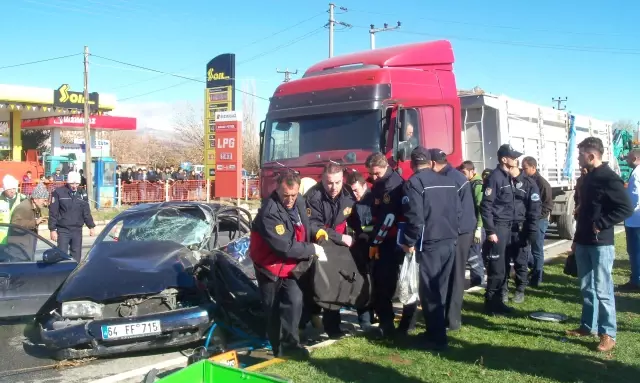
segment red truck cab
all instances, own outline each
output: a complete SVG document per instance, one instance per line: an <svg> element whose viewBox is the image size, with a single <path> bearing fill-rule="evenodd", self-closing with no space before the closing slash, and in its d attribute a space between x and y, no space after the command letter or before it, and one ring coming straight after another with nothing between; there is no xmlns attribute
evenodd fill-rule
<svg viewBox="0 0 640 383"><path fill-rule="evenodd" d="M428 148L439 148L447 153L450 163L457 165L462 161L460 106L453 68L454 56L450 41L433 41L366 51L327 59L309 68L302 78L281 84L272 96L266 119L262 124L260 133L261 181L261 196L266 197L274 190L276 173L292 168L302 176L318 180L324 165L331 161L365 173L364 161L371 152L384 152L405 179L410 176L409 157L411 150L419 144Z"/></svg>

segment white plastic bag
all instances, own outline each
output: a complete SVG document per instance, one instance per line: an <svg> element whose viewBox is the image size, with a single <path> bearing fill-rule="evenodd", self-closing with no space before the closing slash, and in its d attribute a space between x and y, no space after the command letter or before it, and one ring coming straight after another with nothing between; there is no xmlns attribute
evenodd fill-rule
<svg viewBox="0 0 640 383"><path fill-rule="evenodd" d="M403 262L398 282L398 285L396 294L403 305L408 305L417 302L419 298L419 293L418 289L419 283L419 266L416 260L416 253L406 254Z"/></svg>

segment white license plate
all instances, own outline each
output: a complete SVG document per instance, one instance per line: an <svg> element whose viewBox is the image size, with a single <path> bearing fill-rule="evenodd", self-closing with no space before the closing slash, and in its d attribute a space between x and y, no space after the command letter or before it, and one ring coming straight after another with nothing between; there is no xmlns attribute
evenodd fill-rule
<svg viewBox="0 0 640 383"><path fill-rule="evenodd" d="M114 339L123 338L138 337L157 334L161 333L161 328L160 321L150 321L146 322L133 323L118 325L107 325L101 326L102 336L103 339Z"/></svg>

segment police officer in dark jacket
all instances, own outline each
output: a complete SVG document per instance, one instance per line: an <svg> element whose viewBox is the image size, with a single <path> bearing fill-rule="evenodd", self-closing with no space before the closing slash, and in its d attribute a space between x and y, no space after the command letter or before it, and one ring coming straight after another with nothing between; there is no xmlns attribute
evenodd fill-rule
<svg viewBox="0 0 640 383"><path fill-rule="evenodd" d="M374 199L372 211L373 224L374 228L371 234L369 255L373 262L373 279L375 295L374 302L375 310L379 319L379 327L386 338L395 335L394 314L392 300L395 294L399 273L399 268L403 259L402 249L397 245L397 224L402 218L402 186L404 181L400 175L391 169L384 154L378 152L370 155L365 162L373 184L371 193ZM414 322L413 321L416 305L410 305L404 307L402 318L398 330L401 334L407 333Z"/></svg>
<svg viewBox="0 0 640 383"><path fill-rule="evenodd" d="M374 201L373 195L369 189L366 181L363 175L358 172L354 171L348 173L346 179L347 186L351 189L356 201L353 214L357 214L366 243L363 243L363 235L356 235L356 246L360 247L360 244L366 245L367 255L355 261L360 263L359 267L366 272L370 273L370 260L368 256L368 235L373 231L372 208ZM372 330L371 326L375 323L374 312L373 307L362 307L357 309L358 319L361 328L366 331Z"/></svg>
<svg viewBox="0 0 640 383"><path fill-rule="evenodd" d="M456 248L456 254L451 275L449 279L449 287L446 306L447 314L447 325L450 330L456 330L460 328L461 324L461 314L463 298L465 286L465 273L467 260L474 236L477 220L475 216L475 207L470 183L462 173L453 167L447 162L446 155L442 150L435 148L429 150L431 160L432 170L453 180L456 186L461 203L462 213L458 228L459 232Z"/></svg>
<svg viewBox="0 0 640 383"><path fill-rule="evenodd" d="M311 239L316 241L325 240L331 240L337 244L352 247L355 238L347 234L347 224L359 234L361 230L356 214L352 214L355 200L351 193L343 186L343 167L332 163L324 167L321 181L309 189L305 194L307 210L309 217L311 232ZM324 309L322 318L324 328L328 336L333 339L341 338L344 334L340 327L340 311Z"/></svg>
<svg viewBox="0 0 640 383"><path fill-rule="evenodd" d="M459 235L459 223L463 214L457 185L452 178L432 171L430 153L424 148L419 146L411 152L411 165L414 173L405 184L403 188L404 196L402 202L406 225L403 237L401 240L404 253L414 253L418 258L420 275L419 284L420 298L427 330L422 345L432 349L443 349L447 347L446 320L446 303L449 287L449 280L454 263L456 242Z"/></svg>
<svg viewBox="0 0 640 383"><path fill-rule="evenodd" d="M538 233L535 241L531 243L532 262L530 262L531 270L530 285L536 287L542 282L544 262L544 242L546 231L549 225L550 215L553 209L553 200L552 189L549 183L537 170L537 161L532 157L525 157L522 161L522 167L525 174L533 179L536 183L540 192L541 206L541 213L537 223Z"/></svg>
<svg viewBox="0 0 640 383"><path fill-rule="evenodd" d="M48 227L50 231L51 240L56 241L59 248L71 255L76 261L80 262L82 254L82 228L85 224L89 229L90 236L95 236L95 224L91 214L90 207L86 197L86 192L78 189L79 185L81 181L79 172L69 172L67 176L67 185L54 190L51 197L51 203L49 207L49 218Z"/></svg>
<svg viewBox="0 0 640 383"><path fill-rule="evenodd" d="M532 243L536 240L538 231L537 224L540 215L541 205L541 200L538 188L534 180L526 176L517 166L510 169L510 175L512 176L514 185L513 189L515 196L515 214L513 223L511 229L511 237L510 242L506 249L505 266L506 270L504 282L502 288L502 298L504 303L508 302L508 282L510 274L510 261L514 262L516 292L513 299L514 303L522 303L524 300L524 294L528 279L528 261Z"/></svg>
<svg viewBox="0 0 640 383"><path fill-rule="evenodd" d="M326 259L323 248L310 242L310 227L304 200L299 194L300 179L297 174L290 172L278 176L277 189L269 197L264 199L252 226L249 251L256 270L256 276L267 316L267 333L275 357L289 355L307 357L309 352L300 344L298 328L303 308L303 294L297 281L307 273L311 266L314 255Z"/></svg>
<svg viewBox="0 0 640 383"><path fill-rule="evenodd" d="M502 287L508 271L506 267L506 249L511 239L511 228L516 216L516 207L514 187L514 182L508 170L517 166L516 160L523 154L516 151L508 143L498 148L497 157L499 162L497 166L486 179L484 187L483 199L481 203L481 213L487 238L486 254L487 268L487 285L485 293L485 308L488 313L500 315L511 313L512 309L505 304L502 298Z"/></svg>

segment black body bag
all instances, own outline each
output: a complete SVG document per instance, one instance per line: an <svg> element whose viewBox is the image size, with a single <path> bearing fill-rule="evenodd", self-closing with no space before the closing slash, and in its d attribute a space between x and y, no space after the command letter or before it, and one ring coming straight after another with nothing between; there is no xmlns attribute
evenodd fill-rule
<svg viewBox="0 0 640 383"><path fill-rule="evenodd" d="M358 240L351 248L336 244L331 240L318 243L324 248L327 258L326 262L316 261L311 271L313 280L314 300L318 306L331 310L337 310L343 307L363 308L369 306L372 295L372 285L369 271L370 263L368 259L368 246L366 242Z"/></svg>

